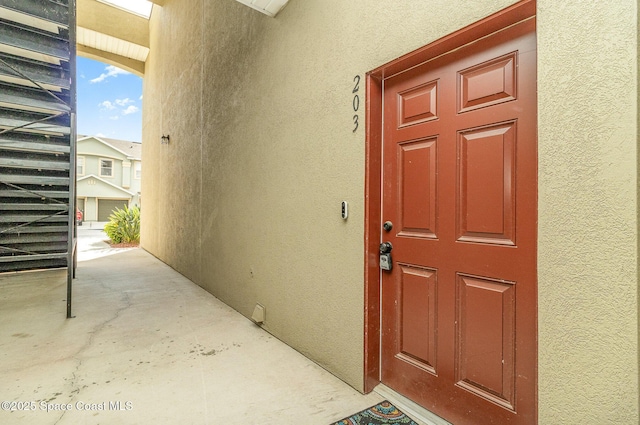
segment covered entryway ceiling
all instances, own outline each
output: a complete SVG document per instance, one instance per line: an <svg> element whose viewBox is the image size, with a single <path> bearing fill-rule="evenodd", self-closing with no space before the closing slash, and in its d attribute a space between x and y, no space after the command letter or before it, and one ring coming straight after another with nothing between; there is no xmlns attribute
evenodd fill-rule
<svg viewBox="0 0 640 425"><path fill-rule="evenodd" d="M77 51L79 55L114 65L140 76L144 75L146 59L149 53L149 19L106 3L113 0L77 0ZM289 0L236 0L273 18L285 7ZM153 4L163 6L168 0L148 0Z"/></svg>
<svg viewBox="0 0 640 425"><path fill-rule="evenodd" d="M77 50L79 55L114 65L140 76L144 75L145 62L149 53L149 19L97 0L77 0ZM163 5L166 0L151 0L154 4Z"/></svg>

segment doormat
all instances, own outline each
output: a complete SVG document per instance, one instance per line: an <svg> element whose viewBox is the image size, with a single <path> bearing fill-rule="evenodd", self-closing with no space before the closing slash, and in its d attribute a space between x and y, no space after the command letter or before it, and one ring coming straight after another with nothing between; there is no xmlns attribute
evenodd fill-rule
<svg viewBox="0 0 640 425"><path fill-rule="evenodd" d="M336 422L330 425L381 425L385 424L402 425L406 424L411 425L419 425L405 414L399 410L388 401L384 401L379 404L370 408L364 410L340 421Z"/></svg>

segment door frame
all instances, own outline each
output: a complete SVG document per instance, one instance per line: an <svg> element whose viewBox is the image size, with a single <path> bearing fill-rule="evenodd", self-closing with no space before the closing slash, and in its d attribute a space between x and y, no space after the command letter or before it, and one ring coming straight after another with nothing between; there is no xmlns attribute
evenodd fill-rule
<svg viewBox="0 0 640 425"><path fill-rule="evenodd" d="M511 6L377 68L366 74L366 102L365 202L365 249L364 276L365 280L364 333L364 392L369 393L381 382L380 375L380 350L381 290L380 270L378 265L379 247L381 239L382 165L382 138L383 99L382 81L386 78L435 58L450 51L475 42L496 32L536 15L536 0L523 0Z"/></svg>

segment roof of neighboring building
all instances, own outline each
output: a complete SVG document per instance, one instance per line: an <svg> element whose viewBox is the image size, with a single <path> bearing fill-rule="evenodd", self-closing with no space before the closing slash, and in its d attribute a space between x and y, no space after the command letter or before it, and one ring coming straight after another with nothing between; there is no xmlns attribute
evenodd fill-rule
<svg viewBox="0 0 640 425"><path fill-rule="evenodd" d="M100 140L109 145L123 152L130 157L138 160L142 160L142 146L140 142L134 142L108 138L96 136L80 136L79 134L78 138L79 140L89 138L94 138Z"/></svg>
<svg viewBox="0 0 640 425"><path fill-rule="evenodd" d="M88 176L79 177L77 180L77 184L78 196L96 197L96 186L92 184L91 186L86 186L80 183L86 180L88 181L92 180L96 180L99 186L101 185L107 188L110 192L109 196L120 196L124 192L130 196L134 196L134 193L127 190L95 175L86 175Z"/></svg>

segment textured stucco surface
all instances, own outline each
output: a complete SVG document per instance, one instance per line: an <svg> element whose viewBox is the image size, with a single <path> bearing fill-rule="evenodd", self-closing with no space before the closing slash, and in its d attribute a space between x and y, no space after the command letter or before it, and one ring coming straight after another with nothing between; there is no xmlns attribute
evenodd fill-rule
<svg viewBox="0 0 640 425"><path fill-rule="evenodd" d="M624 0L608 3L605 8L593 2L558 2L542 1L538 3L539 183L539 382L540 424L638 424L637 255L637 22L636 1Z"/></svg>
<svg viewBox="0 0 640 425"><path fill-rule="evenodd" d="M353 78L507 6L514 1L424 1L417 8L415 1L382 2L325 0L294 0L273 20L235 1L167 0L164 7L154 9L150 29L151 53L146 64L144 84L143 157L145 165L142 241L143 247L248 317L257 301L267 307L266 329L360 390L363 377L364 87L361 83L360 130L352 133ZM586 2L569 5L540 0L539 8L539 141L540 147L539 292L540 424L629 423L638 415L636 151L636 8L633 0L622 0L605 8ZM347 222L340 218L340 201L351 204ZM162 133L171 135L170 145L159 144Z"/></svg>

